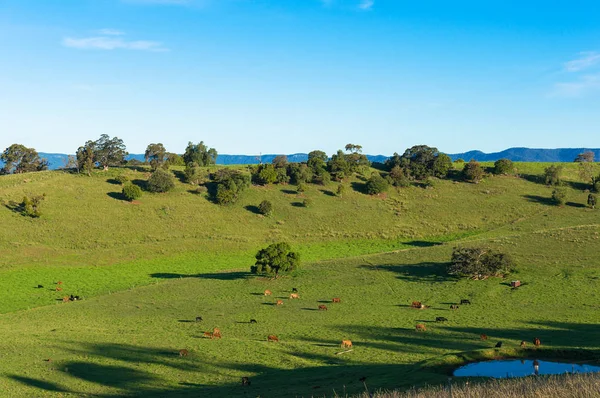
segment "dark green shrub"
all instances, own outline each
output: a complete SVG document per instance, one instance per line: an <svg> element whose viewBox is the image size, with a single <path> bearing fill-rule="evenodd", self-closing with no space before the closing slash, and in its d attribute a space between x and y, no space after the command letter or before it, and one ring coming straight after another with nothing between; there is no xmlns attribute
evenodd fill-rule
<svg viewBox="0 0 600 398"><path fill-rule="evenodd" d="M544 180L546 185L558 185L561 183L561 179L563 167L562 165L552 165L548 167L547 167L544 172Z"/></svg>
<svg viewBox="0 0 600 398"><path fill-rule="evenodd" d="M505 175L513 173L514 169L514 165L512 161L508 159L498 159L494 164L493 174L499 175L503 174Z"/></svg>
<svg viewBox="0 0 600 398"><path fill-rule="evenodd" d="M336 193L338 197L342 197L346 194L348 190L347 186L343 184L339 184L337 188L337 192Z"/></svg>
<svg viewBox="0 0 600 398"><path fill-rule="evenodd" d="M596 195L592 194L589 194L588 197L587 203L589 207L591 207L593 210L595 207L597 202L597 198Z"/></svg>
<svg viewBox="0 0 600 398"><path fill-rule="evenodd" d="M484 171L480 164L476 161L472 160L465 164L462 173L463 179L470 182L477 183L482 179L484 175Z"/></svg>
<svg viewBox="0 0 600 398"><path fill-rule="evenodd" d="M302 193L306 192L307 188L307 185L304 183L299 183L297 187L297 191L298 193Z"/></svg>
<svg viewBox="0 0 600 398"><path fill-rule="evenodd" d="M282 242L269 245L268 247L260 250L255 256L256 262L254 266L251 266L251 271L253 274L257 274L274 275L276 279L279 273L284 273L295 270L300 264L300 257L298 253L292 252L289 244Z"/></svg>
<svg viewBox="0 0 600 398"><path fill-rule="evenodd" d="M120 175L115 178L115 179L119 184L123 185L128 182L130 181L129 177L125 175Z"/></svg>
<svg viewBox="0 0 600 398"><path fill-rule="evenodd" d="M377 173L374 173L367 181L365 186L366 192L371 195L378 194L384 192L388 189L389 185L388 181L381 176Z"/></svg>
<svg viewBox="0 0 600 398"><path fill-rule="evenodd" d="M42 215L40 207L41 202L46 198L45 192L43 195L34 196L30 198L30 197L25 196L20 206L22 215L34 218L38 218Z"/></svg>
<svg viewBox="0 0 600 398"><path fill-rule="evenodd" d="M273 206L271 202L267 200L264 200L259 204L258 209L260 214L265 215L267 216L271 214L273 209Z"/></svg>
<svg viewBox="0 0 600 398"><path fill-rule="evenodd" d="M303 200L303 206L307 208L312 206L313 204L313 203L312 199L308 198L307 198Z"/></svg>
<svg viewBox="0 0 600 398"><path fill-rule="evenodd" d="M171 190L175 187L174 179L172 173L169 172L162 169L158 169L149 177L147 184L147 190L151 192L158 193L167 192Z"/></svg>
<svg viewBox="0 0 600 398"><path fill-rule="evenodd" d="M565 204L566 203L566 199L567 193L565 188L560 187L556 188L552 191L552 201L557 205L561 206Z"/></svg>
<svg viewBox="0 0 600 398"><path fill-rule="evenodd" d="M142 196L142 191L139 186L136 185L131 183L128 183L123 186L122 193L124 196L128 201L132 201L138 199Z"/></svg>

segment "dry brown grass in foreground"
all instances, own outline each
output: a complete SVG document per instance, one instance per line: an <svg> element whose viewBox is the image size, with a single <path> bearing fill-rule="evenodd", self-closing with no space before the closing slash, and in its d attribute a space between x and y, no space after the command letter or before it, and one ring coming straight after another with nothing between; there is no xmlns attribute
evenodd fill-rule
<svg viewBox="0 0 600 398"><path fill-rule="evenodd" d="M378 392L372 395L373 398L495 398L587 398L600 397L600 373L586 373L588 374L561 375L542 377L534 377L498 380L492 380L479 384L453 385L451 394L447 385L403 392L392 391L388 392ZM355 398L371 398L367 392Z"/></svg>

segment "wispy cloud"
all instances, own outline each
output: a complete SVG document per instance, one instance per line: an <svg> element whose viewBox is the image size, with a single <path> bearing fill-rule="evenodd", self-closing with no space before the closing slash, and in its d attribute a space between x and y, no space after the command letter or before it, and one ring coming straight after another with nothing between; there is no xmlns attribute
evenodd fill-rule
<svg viewBox="0 0 600 398"><path fill-rule="evenodd" d="M600 74L595 74L591 75L582 76L574 82L567 82L555 83L554 90L551 95L553 97L579 98L590 94L596 92L600 91Z"/></svg>
<svg viewBox="0 0 600 398"><path fill-rule="evenodd" d="M116 29L105 28L107 29L101 29L95 32L100 35L111 36L120 36L125 34L124 32Z"/></svg>
<svg viewBox="0 0 600 398"><path fill-rule="evenodd" d="M566 71L571 72L578 72L595 66L600 64L600 53L593 51L588 52L580 52L580 57L574 60L567 62L564 66Z"/></svg>
<svg viewBox="0 0 600 398"><path fill-rule="evenodd" d="M375 3L375 1L373 0L361 0L360 4L358 6L359 9L367 11L372 9Z"/></svg>
<svg viewBox="0 0 600 398"><path fill-rule="evenodd" d="M87 50L115 50L120 49L144 51L159 52L170 51L161 42L145 40L127 40L122 37L124 33L114 29L103 29L98 32L99 36L80 38L65 37L62 41L62 45L66 47Z"/></svg>

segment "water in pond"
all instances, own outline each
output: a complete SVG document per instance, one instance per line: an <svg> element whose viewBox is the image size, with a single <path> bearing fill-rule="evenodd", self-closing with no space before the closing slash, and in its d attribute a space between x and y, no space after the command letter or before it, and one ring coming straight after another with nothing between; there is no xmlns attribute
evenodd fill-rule
<svg viewBox="0 0 600 398"><path fill-rule="evenodd" d="M541 374L539 375L562 374L568 372L575 373L600 372L600 366L585 365L579 364L553 362L537 360L497 360L491 361L472 363L459 368L454 372L454 376L460 377L469 376L473 377L477 376L484 377L504 378L511 377L518 377Z"/></svg>

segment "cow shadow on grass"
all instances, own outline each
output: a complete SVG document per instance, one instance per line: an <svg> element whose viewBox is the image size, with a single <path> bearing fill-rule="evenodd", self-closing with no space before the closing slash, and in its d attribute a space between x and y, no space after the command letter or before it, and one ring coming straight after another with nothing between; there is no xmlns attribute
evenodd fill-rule
<svg viewBox="0 0 600 398"><path fill-rule="evenodd" d="M364 265L360 267L372 270L380 270L392 272L397 274L396 278L409 282L419 282L417 283L428 282L430 283L435 282L439 283L446 282L455 282L459 280L458 277L450 275L446 272L449 263L443 262L421 262L423 263L410 264L388 265L380 265L376 266Z"/></svg>
<svg viewBox="0 0 600 398"><path fill-rule="evenodd" d="M191 274L165 273L153 273L149 276L153 278L166 279L178 279L189 278L210 279L227 281L230 280L237 280L246 279L252 275L250 272L237 271L235 272L223 272L213 273Z"/></svg>

